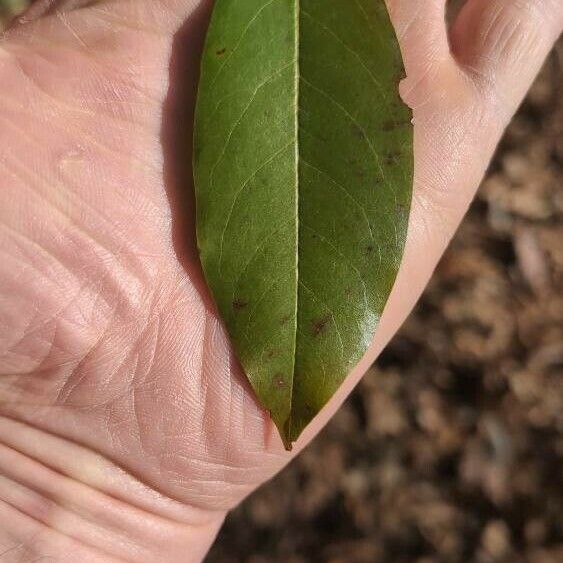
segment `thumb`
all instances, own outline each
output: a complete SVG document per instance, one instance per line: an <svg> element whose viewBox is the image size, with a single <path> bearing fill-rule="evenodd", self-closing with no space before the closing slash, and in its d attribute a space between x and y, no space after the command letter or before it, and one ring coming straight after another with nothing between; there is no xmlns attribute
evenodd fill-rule
<svg viewBox="0 0 563 563"><path fill-rule="evenodd" d="M451 37L453 50L460 63L475 75L477 82L488 90L492 98L500 101L499 108L506 123L521 102L531 83L563 29L563 2L559 0L467 0L452 29Z"/></svg>

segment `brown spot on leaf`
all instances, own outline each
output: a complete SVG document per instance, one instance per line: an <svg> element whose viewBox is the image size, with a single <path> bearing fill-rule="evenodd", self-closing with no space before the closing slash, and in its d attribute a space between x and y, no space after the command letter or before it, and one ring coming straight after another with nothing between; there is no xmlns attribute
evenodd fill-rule
<svg viewBox="0 0 563 563"><path fill-rule="evenodd" d="M280 320L280 325L284 327L288 324L292 317L291 315L287 314Z"/></svg>
<svg viewBox="0 0 563 563"><path fill-rule="evenodd" d="M386 154L384 158L384 162L387 166L391 166L397 164L400 160L402 153L398 151L394 151Z"/></svg>
<svg viewBox="0 0 563 563"><path fill-rule="evenodd" d="M325 315L325 316L313 322L313 332L314 336L319 336L327 330L330 320L331 320L330 315Z"/></svg>
<svg viewBox="0 0 563 563"><path fill-rule="evenodd" d="M217 50L216 53L218 56L221 56L225 54L227 49L225 48L224 48Z"/></svg>
<svg viewBox="0 0 563 563"><path fill-rule="evenodd" d="M247 307L248 305L248 303L243 301L239 299L235 299L232 304L233 308L235 311L239 311Z"/></svg>
<svg viewBox="0 0 563 563"><path fill-rule="evenodd" d="M381 130L385 132L389 132L394 130L412 125L410 117L409 119L391 120L384 122L381 126Z"/></svg>
<svg viewBox="0 0 563 563"><path fill-rule="evenodd" d="M282 375L281 374L277 374L275 377L275 382L277 387L280 388L280 389L285 387L286 385L286 383Z"/></svg>
<svg viewBox="0 0 563 563"><path fill-rule="evenodd" d="M366 252L367 254L371 254L374 250L374 246L370 244L366 248Z"/></svg>

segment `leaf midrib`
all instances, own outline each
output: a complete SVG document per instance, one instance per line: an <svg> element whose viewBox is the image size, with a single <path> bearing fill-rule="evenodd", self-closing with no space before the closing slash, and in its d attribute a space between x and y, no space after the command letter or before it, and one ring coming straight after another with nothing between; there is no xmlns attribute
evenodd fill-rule
<svg viewBox="0 0 563 563"><path fill-rule="evenodd" d="M296 240L295 277L295 312L294 343L293 362L291 378L291 385L286 439L291 449L292 423L293 405L295 386L295 372L297 353L298 313L299 307L299 247L300 235L299 202L300 164L299 129L300 79L300 16L301 0L294 0L295 14L294 29L295 39L295 74L294 78L295 96L294 102L295 106L294 112L295 116L295 188L296 192L295 199L295 232Z"/></svg>

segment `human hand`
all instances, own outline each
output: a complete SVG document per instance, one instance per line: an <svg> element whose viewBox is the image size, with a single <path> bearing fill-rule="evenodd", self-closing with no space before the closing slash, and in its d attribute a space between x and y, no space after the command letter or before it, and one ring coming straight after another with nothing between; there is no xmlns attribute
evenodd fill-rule
<svg viewBox="0 0 563 563"><path fill-rule="evenodd" d="M73 561L198 561L204 556L227 511L290 460L266 414L260 409L238 367L203 282L195 248L189 191L191 179L190 149L182 140L190 137L198 58L211 2L191 0L42 0L0 40L0 166L4 179L0 193L0 549L4 561L25 561L44 556ZM411 310L472 199L499 138L563 26L563 6L559 0L469 0L449 35L444 22L444 0L389 0L409 75L401 86L402 95L415 112L416 177L409 236L402 268L371 349L334 399L296 444L295 452L302 448L331 416Z"/></svg>

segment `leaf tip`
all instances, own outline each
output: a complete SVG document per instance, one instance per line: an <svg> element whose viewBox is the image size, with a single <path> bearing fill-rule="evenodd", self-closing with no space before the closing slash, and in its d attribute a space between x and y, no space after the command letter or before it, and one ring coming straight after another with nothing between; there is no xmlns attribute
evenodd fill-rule
<svg viewBox="0 0 563 563"><path fill-rule="evenodd" d="M293 448L293 442L295 441L295 437L293 436L291 430L291 416L282 424L276 424L281 439L285 449L287 452L291 452Z"/></svg>
<svg viewBox="0 0 563 563"><path fill-rule="evenodd" d="M284 447L287 452L291 452L293 448L293 443L291 440L291 438L282 434L282 439L284 446Z"/></svg>

